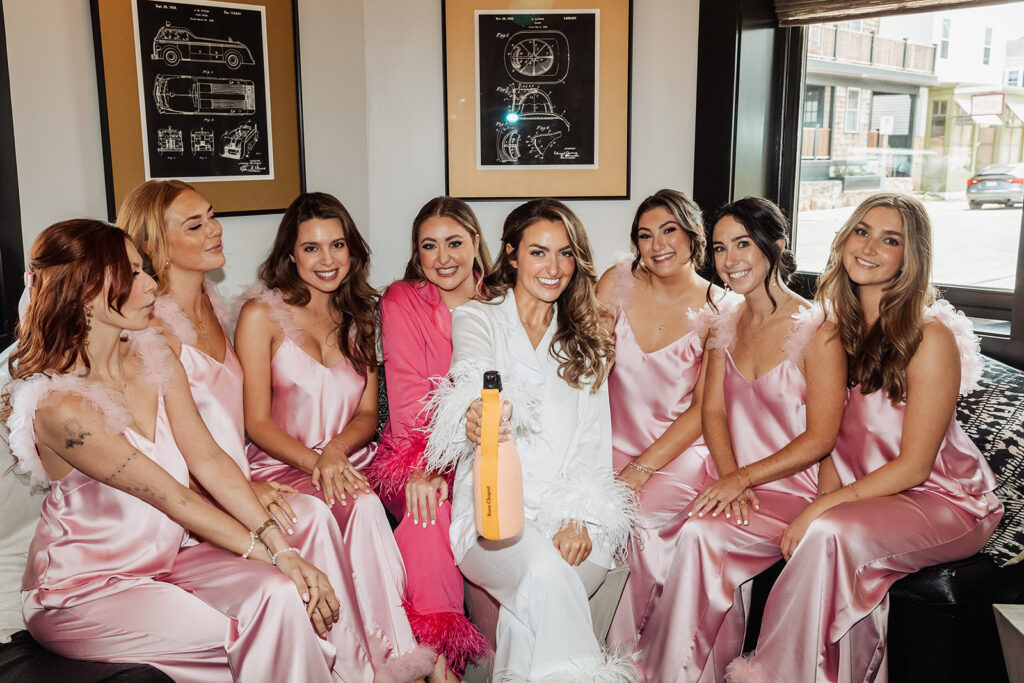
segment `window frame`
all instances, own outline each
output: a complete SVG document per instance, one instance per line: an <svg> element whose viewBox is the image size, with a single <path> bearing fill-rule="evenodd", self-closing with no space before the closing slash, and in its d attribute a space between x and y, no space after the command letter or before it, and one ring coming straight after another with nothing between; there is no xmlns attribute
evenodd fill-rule
<svg viewBox="0 0 1024 683"><path fill-rule="evenodd" d="M15 328L18 320L17 307L23 289L24 253L16 158L7 46L4 15L0 10L0 177L5 179L0 185L0 224L3 228L0 232L0 348L4 348L14 341Z"/></svg>
<svg viewBox="0 0 1024 683"><path fill-rule="evenodd" d="M843 120L843 130L844 134L855 134L860 132L862 97L862 88L846 86L846 98L844 103ZM850 117L851 111L850 106L851 94L856 93L856 98L857 102L856 107L852 112L855 118L855 122L851 129L850 122Z"/></svg>
<svg viewBox="0 0 1024 683"><path fill-rule="evenodd" d="M951 30L951 21L948 17L941 20L941 28L939 52L939 58L944 59L949 59L949 49Z"/></svg>

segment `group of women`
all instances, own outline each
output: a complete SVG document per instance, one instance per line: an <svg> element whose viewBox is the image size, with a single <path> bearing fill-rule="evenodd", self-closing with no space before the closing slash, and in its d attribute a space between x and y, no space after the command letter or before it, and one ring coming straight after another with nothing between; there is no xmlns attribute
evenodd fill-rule
<svg viewBox="0 0 1024 683"><path fill-rule="evenodd" d="M151 663L177 680L452 681L491 650L463 612L463 576L500 603L493 665L497 681L884 681L887 588L907 572L979 551L1002 514L991 470L955 421L954 402L975 382L981 364L969 321L933 295L929 220L917 199L878 194L860 205L837 234L813 304L786 287L794 267L784 216L771 202L750 197L725 206L708 221L684 194L664 189L641 202L629 233L635 257L598 277L584 225L566 205L551 199L530 200L508 214L493 266L477 218L465 203L445 196L429 201L414 220L406 275L378 296L368 283L369 249L346 209L330 194L304 193L288 208L255 284L229 310L206 275L225 266L221 227L210 204L185 182L152 180L135 189L121 207L116 227L89 220L70 220L45 229L32 247L25 308L2 407L19 469L50 490L29 556L23 591L25 623L39 643L70 658ZM514 439L522 463L525 528L511 540L478 538L474 522L472 453L480 438L482 373L498 369L503 381L502 439ZM594 634L588 601L618 559L631 569L605 645ZM750 579L780 559L787 561L767 603L756 651L742 658ZM377 444L377 336L382 347L390 417Z"/></svg>

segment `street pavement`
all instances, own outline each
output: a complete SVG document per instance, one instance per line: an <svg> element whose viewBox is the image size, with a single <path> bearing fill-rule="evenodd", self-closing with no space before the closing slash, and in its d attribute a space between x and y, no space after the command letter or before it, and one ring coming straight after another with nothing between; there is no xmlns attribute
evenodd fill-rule
<svg viewBox="0 0 1024 683"><path fill-rule="evenodd" d="M950 201L934 200L924 203L932 220L934 264L933 281L940 284L1010 290L1014 287L1023 208L988 205L979 210L969 210L966 201ZM800 212L796 221L796 258L800 271L820 272L825 264L833 237L852 212L854 206L834 209Z"/></svg>

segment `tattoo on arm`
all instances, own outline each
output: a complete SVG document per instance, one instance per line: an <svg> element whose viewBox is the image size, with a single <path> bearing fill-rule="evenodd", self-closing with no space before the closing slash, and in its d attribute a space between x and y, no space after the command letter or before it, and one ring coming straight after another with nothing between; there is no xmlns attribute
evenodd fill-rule
<svg viewBox="0 0 1024 683"><path fill-rule="evenodd" d="M64 421L63 425L65 433L65 449L69 450L77 446L84 445L86 437L91 435L91 432L84 431L83 426L80 421L75 418L71 418Z"/></svg>
<svg viewBox="0 0 1024 683"><path fill-rule="evenodd" d="M130 453L116 470L109 476L105 479L105 483L112 484L134 458L138 455L136 451L132 450Z"/></svg>

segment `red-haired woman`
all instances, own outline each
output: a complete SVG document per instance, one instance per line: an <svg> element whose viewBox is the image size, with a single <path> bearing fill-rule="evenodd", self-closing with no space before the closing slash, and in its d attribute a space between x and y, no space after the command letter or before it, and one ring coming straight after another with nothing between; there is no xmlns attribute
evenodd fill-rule
<svg viewBox="0 0 1024 683"><path fill-rule="evenodd" d="M248 457L254 478L276 480L304 493L322 496L332 510L342 532L364 621L384 634L395 669L414 677L430 674L439 658L426 648L418 648L402 604L407 575L381 500L372 492L362 470L372 460L375 450L371 443L377 429L376 292L368 285L369 249L344 206L332 195L308 192L293 201L282 218L271 252L259 269L260 282L244 294L235 340L244 375L244 418L250 440Z"/></svg>
<svg viewBox="0 0 1024 683"><path fill-rule="evenodd" d="M301 558L259 502L242 473L213 440L196 410L184 372L159 335L148 329L157 285L142 269L142 258L121 230L96 221L74 220L48 227L32 248L30 302L19 326L19 345L10 362L12 381L4 398L12 450L34 485L51 487L30 549L24 584L24 617L29 630L41 644L62 655L84 660L152 663L177 681L286 680L368 680L372 673L365 637L349 629L347 616L339 622L339 603L325 575ZM190 473L224 509L218 509L188 487ZM184 548L190 530L207 541Z"/></svg>
<svg viewBox="0 0 1024 683"><path fill-rule="evenodd" d="M491 261L475 214L465 202L451 197L436 197L423 206L412 223L412 251L403 279L390 284L381 301L381 332L387 383L389 418L368 476L390 511L401 521L394 535L404 558L408 579L406 595L407 610L416 638L441 652L454 676L463 674L466 664L488 654L489 644L463 614L463 578L455 563L449 538L452 477L426 470L424 452L430 415L424 408L424 400L434 388L433 378L447 375L452 355L452 310L476 297L478 281L491 270Z"/></svg>

